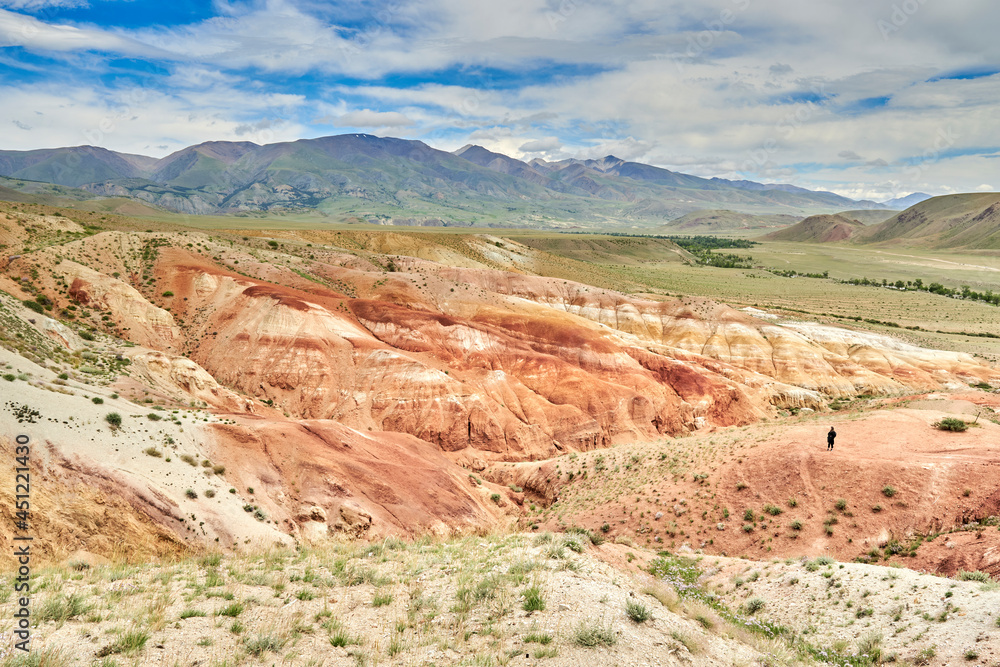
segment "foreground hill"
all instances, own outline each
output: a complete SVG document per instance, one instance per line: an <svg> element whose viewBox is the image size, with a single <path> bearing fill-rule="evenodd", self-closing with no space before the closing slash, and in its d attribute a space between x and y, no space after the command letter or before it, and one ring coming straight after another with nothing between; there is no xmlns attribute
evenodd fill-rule
<svg viewBox="0 0 1000 667"><path fill-rule="evenodd" d="M1000 193L977 193L935 197L919 203L858 235L855 240L862 243L895 243L921 246L939 249L1000 249Z"/></svg>
<svg viewBox="0 0 1000 667"><path fill-rule="evenodd" d="M128 197L156 207L188 214L307 211L341 220L424 225L561 227L581 224L610 226L658 224L701 208L724 208L748 213L797 215L848 208L880 208L875 202L859 202L828 192L815 192L796 187L707 179L607 156L598 160L533 161L528 163L471 145L449 154L421 142L359 134L348 134L260 146L249 142L210 142L188 147L160 159L119 153L91 146L25 151L0 151L0 175L20 180L15 190L30 189L29 182L42 182L84 190L98 197Z"/></svg>
<svg viewBox="0 0 1000 667"><path fill-rule="evenodd" d="M862 223L848 218L843 215L821 215L811 216L792 226L769 234L763 237L767 240L780 241L791 241L811 243L821 243L846 240L865 227Z"/></svg>
<svg viewBox="0 0 1000 667"><path fill-rule="evenodd" d="M996 617L1000 594L995 584L947 579L875 565L839 564L829 559L759 562L727 557L667 556L627 544L612 544L595 535L539 533L406 542L394 538L373 544L335 544L301 550L269 549L238 556L214 553L157 566L100 561L79 554L67 564L39 572L32 612L40 623L30 648L38 664L55 667L83 664L126 664L309 665L645 665L775 665L986 664L1000 649ZM2 602L3 613L14 616L16 598Z"/></svg>

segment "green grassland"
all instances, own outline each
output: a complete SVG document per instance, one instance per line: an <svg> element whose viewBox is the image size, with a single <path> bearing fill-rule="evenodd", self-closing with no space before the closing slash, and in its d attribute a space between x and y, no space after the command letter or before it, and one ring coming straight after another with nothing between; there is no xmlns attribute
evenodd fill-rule
<svg viewBox="0 0 1000 667"><path fill-rule="evenodd" d="M591 284L624 291L679 296L705 296L737 307L752 306L768 309L786 309L808 318L840 325L845 324L891 334L920 345L972 353L1000 361L1000 339L961 335L960 331L978 334L1000 334L1000 308L979 302L951 298L916 290L903 291L871 286L858 286L838 282L854 278L933 282L957 289L965 284L978 291L1000 290L1000 255L931 252L924 249L882 249L829 244L785 243L770 242L732 252L752 258L754 265L803 273L829 272L830 279L779 276L762 269L722 269L680 261L677 253L665 253L661 259L650 258L651 248L662 241L655 239L630 239L636 243L619 245L621 256L609 260L602 243L588 257L584 242L601 237L546 235L526 239L518 233L506 233L506 237L590 264L595 270ZM896 323L899 327L875 324L864 320ZM920 327L929 331L906 330L905 327Z"/></svg>

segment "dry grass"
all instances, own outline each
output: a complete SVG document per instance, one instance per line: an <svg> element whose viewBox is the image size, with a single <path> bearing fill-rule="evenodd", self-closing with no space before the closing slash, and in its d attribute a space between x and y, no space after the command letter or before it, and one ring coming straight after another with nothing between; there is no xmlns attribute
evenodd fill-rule
<svg viewBox="0 0 1000 667"><path fill-rule="evenodd" d="M645 591L667 608L665 612L593 557L578 535L527 536L515 534L408 543L392 539L373 544L345 543L296 550L270 549L238 555L209 554L176 563L138 564L119 563L88 568L54 567L39 571L35 599L41 624L38 631L52 650L43 664L55 667L72 664L67 656L77 656L92 665L187 664L185 656L197 654L204 664L217 667L260 664L321 665L331 652L360 664L423 664L429 651L436 651L435 664L506 665L514 654L542 659L556 656L594 665L595 650L620 663L628 663L639 645L643 654L670 643L669 610L681 610L676 593L665 583L650 580ZM700 626L678 617L672 623L690 624L683 632L690 650L700 651L716 621ZM10 619L11 599L0 607L0 613ZM630 602L644 613L626 614ZM686 613L703 612L692 606Z"/></svg>

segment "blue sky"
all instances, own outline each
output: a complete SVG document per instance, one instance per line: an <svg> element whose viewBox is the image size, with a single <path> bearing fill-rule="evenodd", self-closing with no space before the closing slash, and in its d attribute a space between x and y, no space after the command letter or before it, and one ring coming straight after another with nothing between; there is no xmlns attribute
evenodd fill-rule
<svg viewBox="0 0 1000 667"><path fill-rule="evenodd" d="M234 140L267 143L356 131L417 139L449 151L471 142L523 159L617 156L699 175L789 183L858 197L883 199L920 190L935 194L1000 188L994 120L1000 99L1000 45L991 32L1000 22L1000 5L984 0L944 3L933 0L846 0L804 3L798 0L512 0L501 2L442 0L345 1L281 0L217 2L122 0L0 0L0 150L94 144L120 151L159 156L204 140Z"/></svg>

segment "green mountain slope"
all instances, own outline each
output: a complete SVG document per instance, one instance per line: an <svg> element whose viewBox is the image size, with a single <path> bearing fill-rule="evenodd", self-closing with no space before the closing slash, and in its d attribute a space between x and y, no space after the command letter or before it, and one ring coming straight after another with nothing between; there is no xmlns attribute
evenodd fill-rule
<svg viewBox="0 0 1000 667"><path fill-rule="evenodd" d="M700 209L729 209L739 214L800 216L845 208L877 206L872 202L857 202L831 193L813 192L798 187L707 179L607 156L597 160L521 161L473 145L452 153L438 150L422 142L360 134L349 134L259 146L249 142L209 142L183 149L161 159L119 153L90 146L22 152L0 150L0 175L46 182L83 189L103 197L129 197L153 206L184 213L205 214L315 210L336 219L419 224L647 229Z"/></svg>

